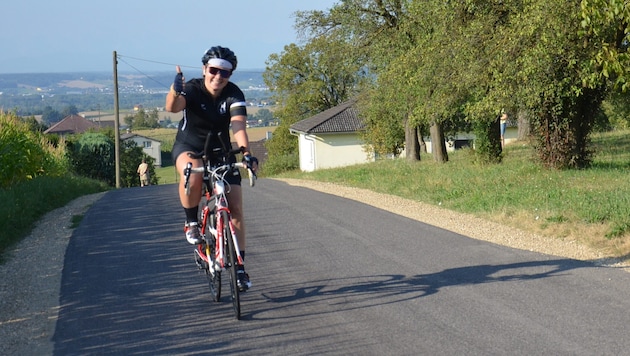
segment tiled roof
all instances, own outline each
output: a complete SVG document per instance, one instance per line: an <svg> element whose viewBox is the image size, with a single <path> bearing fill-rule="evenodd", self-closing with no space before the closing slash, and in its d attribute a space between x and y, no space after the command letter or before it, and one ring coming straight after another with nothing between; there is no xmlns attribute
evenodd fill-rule
<svg viewBox="0 0 630 356"><path fill-rule="evenodd" d="M350 100L332 108L324 111L316 115L293 124L290 128L293 131L310 134L317 133L341 133L361 131L365 127L363 122L358 116L358 112L355 107L356 100Z"/></svg>
<svg viewBox="0 0 630 356"><path fill-rule="evenodd" d="M46 134L50 133L65 134L83 133L91 129L99 128L99 125L96 123L88 120L81 116L77 115L69 115L43 132Z"/></svg>

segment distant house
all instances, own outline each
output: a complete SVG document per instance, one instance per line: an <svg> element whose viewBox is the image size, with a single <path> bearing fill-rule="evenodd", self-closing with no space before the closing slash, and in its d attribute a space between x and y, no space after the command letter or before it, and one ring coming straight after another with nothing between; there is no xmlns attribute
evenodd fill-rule
<svg viewBox="0 0 630 356"><path fill-rule="evenodd" d="M88 120L80 115L70 115L59 121L43 132L47 134L69 135L74 134L83 133L92 129L97 129L110 125L104 125L100 123Z"/></svg>
<svg viewBox="0 0 630 356"><path fill-rule="evenodd" d="M322 169L338 167L374 161L374 155L364 150L364 143L359 134L364 128L364 124L358 116L358 112L355 107L356 101L351 100L294 124L290 128L290 132L294 135L298 136L300 169L307 172Z"/></svg>
<svg viewBox="0 0 630 356"><path fill-rule="evenodd" d="M133 133L125 133L120 136L121 141L125 141L130 140L134 141L137 145L143 149L143 152L154 159L154 166L162 166L161 153L161 143L160 141Z"/></svg>
<svg viewBox="0 0 630 356"><path fill-rule="evenodd" d="M268 157L268 153L266 148L265 143L269 137L262 139L258 141L251 141L249 142L251 154L257 158L261 167L263 166ZM234 141L233 146L236 146L236 143Z"/></svg>

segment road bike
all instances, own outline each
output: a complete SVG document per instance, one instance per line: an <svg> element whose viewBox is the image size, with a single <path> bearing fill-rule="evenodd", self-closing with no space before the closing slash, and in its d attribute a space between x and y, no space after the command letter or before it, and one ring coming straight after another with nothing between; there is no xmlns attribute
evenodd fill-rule
<svg viewBox="0 0 630 356"><path fill-rule="evenodd" d="M188 155L194 159L202 159L202 167L193 168L190 161L184 171L186 195L190 193L189 180L191 174L203 174L203 195L202 193L200 228L203 242L195 247L194 253L195 261L199 268L205 272L208 280L212 300L218 303L221 299L221 276L224 271L228 272L232 304L236 319L240 319L241 315L240 298L240 291L238 286L237 275L238 266L242 266L243 262L230 212L226 195L230 192L230 186L225 177L236 169L247 169L249 178L250 186L254 186L256 175L245 163L233 162L236 155L243 152L243 148L229 150L225 147L212 150L208 148L212 133L209 133L205 145L204 152ZM219 134L219 141L223 142Z"/></svg>

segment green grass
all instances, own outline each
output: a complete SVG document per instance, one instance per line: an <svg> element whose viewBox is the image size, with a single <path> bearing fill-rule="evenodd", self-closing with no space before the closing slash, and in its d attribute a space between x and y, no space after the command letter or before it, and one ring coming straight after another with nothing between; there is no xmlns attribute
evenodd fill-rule
<svg viewBox="0 0 630 356"><path fill-rule="evenodd" d="M43 176L14 185L10 189L0 190L0 258L8 248L29 234L38 220L48 212L64 206L77 197L107 190L106 184L94 180L69 176L65 177L47 177Z"/></svg>
<svg viewBox="0 0 630 356"><path fill-rule="evenodd" d="M594 135L593 142L595 153L592 168L583 170L549 170L537 165L533 149L524 143L515 143L506 147L503 163L494 165L473 165L469 149L449 153L449 162L443 164L435 163L430 155L423 154L421 162L410 163L403 159L378 161L373 163L307 173L293 172L283 174L281 178L311 179L367 189L444 207L455 211L467 213L539 233L561 238L571 238L586 244L606 250L605 252L617 256L627 256L630 252L630 180L628 169L630 165L630 131Z"/></svg>
<svg viewBox="0 0 630 356"><path fill-rule="evenodd" d="M174 183L179 182L179 177L174 166L167 166L163 167L155 167L155 173L158 179L158 184L162 185L163 184L170 184Z"/></svg>

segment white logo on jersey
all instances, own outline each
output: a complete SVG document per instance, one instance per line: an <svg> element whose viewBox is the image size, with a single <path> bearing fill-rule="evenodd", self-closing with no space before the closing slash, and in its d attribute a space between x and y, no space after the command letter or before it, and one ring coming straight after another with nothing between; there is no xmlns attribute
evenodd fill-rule
<svg viewBox="0 0 630 356"><path fill-rule="evenodd" d="M219 111L220 114L222 115L226 113L227 112L226 108L226 104L228 104L224 101L221 105Z"/></svg>

